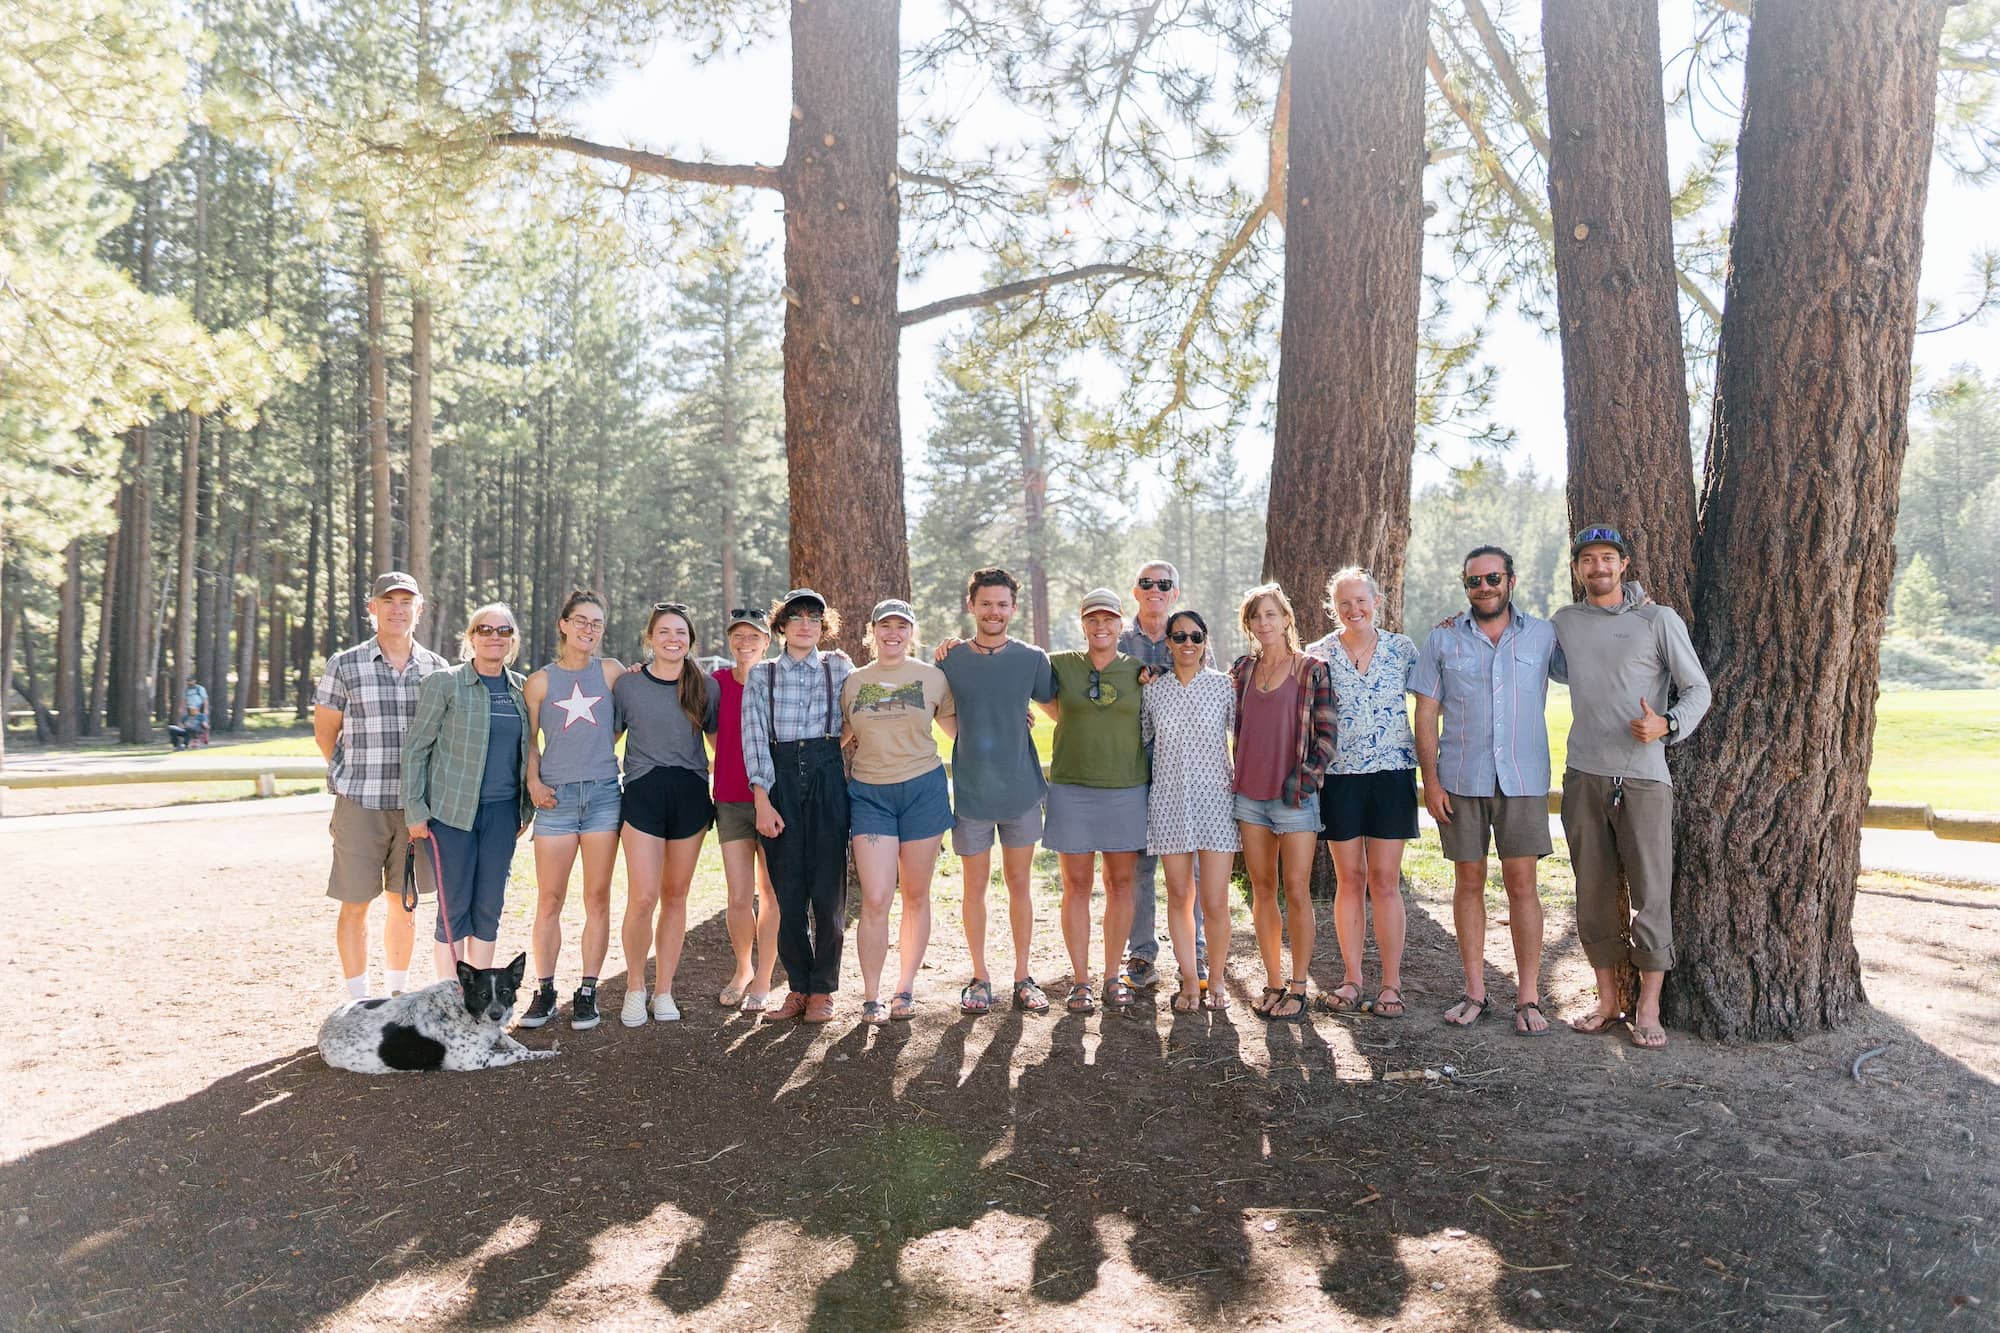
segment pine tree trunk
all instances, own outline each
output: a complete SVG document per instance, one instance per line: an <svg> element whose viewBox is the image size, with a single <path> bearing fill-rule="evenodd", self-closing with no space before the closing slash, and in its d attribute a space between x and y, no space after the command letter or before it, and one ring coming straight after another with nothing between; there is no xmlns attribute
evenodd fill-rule
<svg viewBox="0 0 2000 1333"><path fill-rule="evenodd" d="M127 491L128 508L124 516L125 535L122 544L127 574L125 612L121 617L120 677L117 684L120 741L128 744L149 742L152 738L152 688L147 671L153 610L151 592L151 537L153 461L153 434L149 427L140 426L131 432L133 471Z"/></svg>
<svg viewBox="0 0 2000 1333"><path fill-rule="evenodd" d="M97 641L94 654L89 700L83 722L83 735L90 737L102 735L115 633L119 558L119 527L120 501L114 500L112 530L105 539L100 597Z"/></svg>
<svg viewBox="0 0 2000 1333"><path fill-rule="evenodd" d="M256 574L260 493L252 489L241 531L240 560L231 566L236 582L242 585L238 609L236 673L228 729L233 734L244 730L247 708L256 687L256 649L258 638L258 578Z"/></svg>
<svg viewBox="0 0 2000 1333"><path fill-rule="evenodd" d="M1046 651L1050 646L1049 582L1046 564L1047 546L1046 498L1047 492L1047 474L1041 456L1027 380L1024 375L1015 389L1023 496L1024 525L1026 540L1032 640Z"/></svg>
<svg viewBox="0 0 2000 1333"><path fill-rule="evenodd" d="M1716 702L1680 765L1674 924L1681 964L1668 975L1668 1018L1703 1035L1741 1041L1790 1037L1842 1023L1864 999L1852 927L1861 821L1867 801L1882 634L1894 561L1893 534L1904 450L1943 0L1759 0L1750 32L1735 220L1694 586L1694 641L1710 671Z"/></svg>
<svg viewBox="0 0 2000 1333"><path fill-rule="evenodd" d="M880 597L907 596L910 590L898 398L898 110L899 38L897 0L795 3L791 14L793 113L784 172L787 304L783 341L783 393L788 451L791 581L814 587L857 626Z"/></svg>
<svg viewBox="0 0 2000 1333"><path fill-rule="evenodd" d="M721 347L718 445L723 464L720 491L720 622L726 626L729 615L743 603L739 600L738 565L737 463L741 448L737 406L735 288L730 273L723 274L727 296L721 308Z"/></svg>
<svg viewBox="0 0 2000 1333"><path fill-rule="evenodd" d="M1685 611L1691 606L1695 511L1688 408L1670 209L1667 144L1657 6L1615 0L1544 0L1541 26L1546 53L1551 145L1549 172L1568 442L1568 509L1572 530L1594 522L1616 525L1632 544L1634 572L1657 602Z"/></svg>
<svg viewBox="0 0 2000 1333"><path fill-rule="evenodd" d="M1371 568L1383 591L1381 623L1394 629L1400 622L1414 444L1422 247L1426 6L1419 0L1376 0L1367 4L1301 4L1293 8L1284 303L1264 575L1285 585L1297 612L1301 636L1319 636L1330 624L1322 608L1324 582L1333 569L1350 562Z"/></svg>
<svg viewBox="0 0 2000 1333"><path fill-rule="evenodd" d="M81 539L73 539L65 548L63 581L60 593L55 672L53 690L56 712L56 738L63 742L73 742L81 735L82 692L81 688L83 543Z"/></svg>
<svg viewBox="0 0 2000 1333"><path fill-rule="evenodd" d="M372 492L370 545L371 567L363 583L394 568L392 486L389 446L384 289L380 236L371 224L363 233L366 268L366 354L368 458Z"/></svg>
<svg viewBox="0 0 2000 1333"><path fill-rule="evenodd" d="M426 597L433 596L432 549L432 520L433 455L432 432L432 306L428 297L418 296L412 301L412 342L410 396L409 451L406 491L408 570ZM419 622L424 643L435 648L440 627L429 618Z"/></svg>
<svg viewBox="0 0 2000 1333"><path fill-rule="evenodd" d="M200 453L203 419L200 414L190 412L188 416L181 460L181 488L179 522L179 548L175 605L174 686L171 696L176 702L180 700L195 669L194 656L196 612L195 604Z"/></svg>

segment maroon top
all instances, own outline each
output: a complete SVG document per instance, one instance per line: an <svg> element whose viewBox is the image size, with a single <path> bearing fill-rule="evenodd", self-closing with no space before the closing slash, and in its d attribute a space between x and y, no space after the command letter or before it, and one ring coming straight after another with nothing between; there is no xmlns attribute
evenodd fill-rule
<svg viewBox="0 0 2000 1333"><path fill-rule="evenodd" d="M753 799L744 758L742 734L743 685L736 680L730 667L712 673L720 690L714 764L713 798L718 802L747 803Z"/></svg>
<svg viewBox="0 0 2000 1333"><path fill-rule="evenodd" d="M1294 765L1298 727L1300 676L1290 672L1276 689L1266 693L1251 685L1243 694L1237 744L1234 792L1254 800L1271 800L1280 798L1285 780Z"/></svg>

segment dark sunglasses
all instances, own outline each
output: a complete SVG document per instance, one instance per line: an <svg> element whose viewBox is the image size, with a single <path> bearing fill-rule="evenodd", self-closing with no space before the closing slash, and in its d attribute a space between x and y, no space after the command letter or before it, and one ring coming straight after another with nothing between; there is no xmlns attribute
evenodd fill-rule
<svg viewBox="0 0 2000 1333"><path fill-rule="evenodd" d="M656 602L651 609L655 612L671 612L684 615L689 614L690 608L685 604L674 602Z"/></svg>
<svg viewBox="0 0 2000 1333"><path fill-rule="evenodd" d="M753 619L760 622L768 620L768 614L766 610L759 608L746 608L741 607L731 609L730 616L732 620Z"/></svg>
<svg viewBox="0 0 2000 1333"><path fill-rule="evenodd" d="M502 639L512 639L516 633L515 627L508 625L482 625L471 626L470 633L476 637L496 637Z"/></svg>
<svg viewBox="0 0 2000 1333"><path fill-rule="evenodd" d="M1468 575L1463 578L1464 586L1469 590L1476 590L1482 586L1496 588L1502 587L1508 577L1504 572L1495 571L1479 575Z"/></svg>
<svg viewBox="0 0 2000 1333"><path fill-rule="evenodd" d="M1197 645L1205 643L1206 637L1205 633L1201 631L1177 631L1169 634L1169 639L1176 644L1192 643Z"/></svg>
<svg viewBox="0 0 2000 1333"><path fill-rule="evenodd" d="M1102 693L1101 672L1097 669L1092 669L1089 674L1089 682L1086 696L1093 702L1102 702Z"/></svg>
<svg viewBox="0 0 2000 1333"><path fill-rule="evenodd" d="M1170 578L1158 579L1147 577L1140 577L1136 582L1137 589L1148 590L1171 591L1176 586L1174 580Z"/></svg>

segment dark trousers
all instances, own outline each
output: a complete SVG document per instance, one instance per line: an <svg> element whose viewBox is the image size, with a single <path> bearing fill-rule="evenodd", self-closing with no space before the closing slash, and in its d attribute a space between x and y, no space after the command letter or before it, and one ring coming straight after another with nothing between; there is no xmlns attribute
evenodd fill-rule
<svg viewBox="0 0 2000 1333"><path fill-rule="evenodd" d="M433 818L429 827L443 873L443 896L434 933L436 942L445 943L447 918L453 940L475 939L494 943L519 830L519 806L512 797L478 805L472 830L460 830ZM428 867L419 866L420 885Z"/></svg>
<svg viewBox="0 0 2000 1333"><path fill-rule="evenodd" d="M837 739L825 738L771 744L776 777L769 799L786 826L778 838L760 838L780 913L777 952L792 989L806 995L834 993L838 988L843 943L849 813L847 785Z"/></svg>

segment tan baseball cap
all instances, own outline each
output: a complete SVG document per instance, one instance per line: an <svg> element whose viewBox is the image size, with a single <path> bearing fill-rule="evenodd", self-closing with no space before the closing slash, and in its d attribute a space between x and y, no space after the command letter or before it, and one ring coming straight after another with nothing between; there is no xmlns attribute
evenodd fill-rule
<svg viewBox="0 0 2000 1333"><path fill-rule="evenodd" d="M1122 600L1118 593L1108 587L1098 587L1087 592L1081 601L1080 614L1087 615L1096 612L1106 611L1122 616Z"/></svg>

